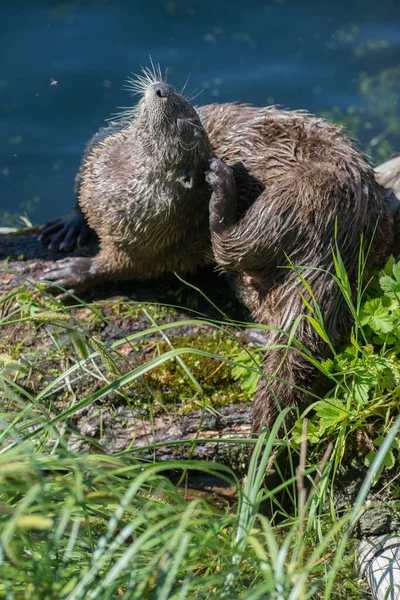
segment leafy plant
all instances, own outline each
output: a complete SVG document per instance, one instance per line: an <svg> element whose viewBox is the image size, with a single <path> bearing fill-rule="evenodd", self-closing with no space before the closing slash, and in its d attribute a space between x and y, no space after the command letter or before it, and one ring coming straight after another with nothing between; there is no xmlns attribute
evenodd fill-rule
<svg viewBox="0 0 400 600"><path fill-rule="evenodd" d="M265 351L258 349L253 349L251 348L244 351L237 352L232 355L232 360L239 363L231 369L234 379L239 381L240 388L250 394L254 394L257 390L260 373L253 369L259 367L261 370L261 361ZM252 370L248 369L252 366Z"/></svg>
<svg viewBox="0 0 400 600"><path fill-rule="evenodd" d="M362 430L366 443L363 448L358 447L359 452L364 453L367 465L377 453L371 447L379 448L383 435L399 412L400 396L400 262L396 263L391 256L382 272L376 275L366 290L367 294L363 302L357 302L358 309L353 305L355 319L349 345L321 364L321 371L330 376L334 385L324 398L312 404L303 412L292 433L293 443L299 444L302 431L302 421L306 415L309 418L307 436L310 443L317 445L327 439L341 439L340 452L343 456L344 448L343 443L345 439L355 444L355 432ZM394 454L398 447L397 441L387 455L384 466L393 466Z"/></svg>

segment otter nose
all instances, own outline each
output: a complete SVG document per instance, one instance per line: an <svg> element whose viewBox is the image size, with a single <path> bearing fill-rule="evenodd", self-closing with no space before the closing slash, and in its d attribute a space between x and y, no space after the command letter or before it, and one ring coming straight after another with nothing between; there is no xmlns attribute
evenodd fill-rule
<svg viewBox="0 0 400 600"><path fill-rule="evenodd" d="M171 91L171 86L163 82L159 83L157 83L152 85L152 87L154 94L160 98L167 98L169 94Z"/></svg>

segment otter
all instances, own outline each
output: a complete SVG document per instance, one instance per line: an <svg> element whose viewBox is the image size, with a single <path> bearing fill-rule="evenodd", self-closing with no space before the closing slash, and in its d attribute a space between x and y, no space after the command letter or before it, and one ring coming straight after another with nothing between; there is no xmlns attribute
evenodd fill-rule
<svg viewBox="0 0 400 600"><path fill-rule="evenodd" d="M252 427L255 432L272 424L280 407L305 407L317 379L316 361L323 360L329 351L325 336L335 348L346 338L351 318L345 298L335 280L334 250L339 250L348 277L348 289L354 291L357 283L360 243L369 265L378 265L389 252L393 234L392 219L383 188L378 184L366 159L339 127L302 111L283 110L277 107L260 108L232 103L203 106L193 111L162 82L153 82L139 105L137 116L126 129L109 135L91 147L80 176L79 203L89 224L99 236L102 250L94 260L75 258L45 276L56 284L80 292L95 283L109 279L129 279L158 276L181 266L190 271L208 261L210 244L217 267L229 274L238 295L249 308L257 322L271 326L265 340L269 347L263 361L265 377L261 378L254 402ZM42 240L59 247L86 234L83 213L76 210L67 222L61 220L44 227ZM170 136L171 120L166 118L168 97L187 114L184 130L191 130L182 146L180 136ZM313 326L313 318L319 314L323 317L325 334L321 337ZM152 119L152 109L163 116ZM168 247L163 244L163 239L173 240ZM171 200L175 193L179 199L175 205Z"/></svg>
<svg viewBox="0 0 400 600"><path fill-rule="evenodd" d="M73 293L80 293L94 285L116 280L141 280L161 277L175 271L186 275L210 261L210 235L208 225L208 209L210 190L205 178L208 162L212 155L209 139L194 108L183 96L174 92L170 85L162 81L155 81L148 72L142 96L133 119L101 129L89 143L76 182L79 206L67 218L45 226L40 238L53 249L67 249L76 241L84 241L88 234L88 227L96 232L100 242L100 252L94 257L73 257L57 262L45 278Z"/></svg>
<svg viewBox="0 0 400 600"><path fill-rule="evenodd" d="M210 227L214 259L219 267L232 275L238 293L251 308L255 321L270 325L263 342L272 349L266 351L263 361L264 377L260 379L253 406L253 427L255 431L272 425L280 408L305 408L311 396L320 392L317 364L331 352L326 337L334 349L344 341L350 330L351 316L345 295L356 291L361 247L367 268L381 265L392 249L393 221L386 190L376 180L373 170L365 158L339 127L300 111L285 111L274 107L260 108L227 104L204 107L199 111L218 160L212 161L207 178L213 189L210 205ZM336 280L335 252L339 252L348 279L345 293L341 291ZM249 195L249 174L252 188L258 180L261 189L255 201L243 210ZM313 325L319 314L323 317L324 331L321 336ZM288 426L293 422L294 410L286 419ZM288 346L289 333L295 338Z"/></svg>

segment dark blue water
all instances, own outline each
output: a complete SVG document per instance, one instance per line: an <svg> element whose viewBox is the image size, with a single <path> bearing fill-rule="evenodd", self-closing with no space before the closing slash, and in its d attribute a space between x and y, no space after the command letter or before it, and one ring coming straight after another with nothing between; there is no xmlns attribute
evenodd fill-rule
<svg viewBox="0 0 400 600"><path fill-rule="evenodd" d="M338 107L344 111L350 106L367 110L369 101L360 88L359 75L362 70L371 76L400 65L400 0L351 0L347 1L295 0L213 0L37 1L0 0L0 226L10 223L14 215L26 213L35 224L65 212L73 203L73 180L86 141L118 107L134 102L122 88L126 77L149 63L149 56L169 72L169 81L179 89L191 75L185 91L200 93L194 103L237 101L258 104L277 103L293 108L304 108L317 113ZM382 125L378 118L366 131L360 126L361 145L366 144ZM400 117L396 93L392 101L395 119Z"/></svg>

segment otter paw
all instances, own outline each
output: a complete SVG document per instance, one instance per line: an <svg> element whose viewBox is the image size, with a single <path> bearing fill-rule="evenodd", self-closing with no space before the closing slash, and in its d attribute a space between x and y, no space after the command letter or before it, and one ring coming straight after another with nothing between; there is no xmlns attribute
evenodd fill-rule
<svg viewBox="0 0 400 600"><path fill-rule="evenodd" d="M41 228L41 233L38 239L43 244L48 246L49 250L56 252L61 251L70 251L76 246L80 247L85 245L93 232L89 227L83 215L79 209L74 209L64 218L59 218L44 224Z"/></svg>
<svg viewBox="0 0 400 600"><path fill-rule="evenodd" d="M210 184L214 192L221 191L225 194L230 191L232 191L232 185L236 194L235 182L232 168L227 165L222 159L212 158L209 162L209 170L205 172L206 181Z"/></svg>
<svg viewBox="0 0 400 600"><path fill-rule="evenodd" d="M237 198L235 181L232 168L227 165L220 159L213 158L210 162L210 169L205 173L206 181L211 185L213 192L211 197L209 209L210 211L210 226L211 230L219 230L234 223L236 214L236 210Z"/></svg>
<svg viewBox="0 0 400 600"><path fill-rule="evenodd" d="M251 348L261 348L270 345L271 341L271 333L268 329L250 328L246 328L245 330L237 332L236 337L239 341L245 344Z"/></svg>
<svg viewBox="0 0 400 600"><path fill-rule="evenodd" d="M92 260L91 258L76 257L72 257L58 261L49 268L45 270L44 274L39 280L45 283L45 290L51 293L58 293L58 298L65 299L70 294L78 295L88 289L93 282L93 277L90 271Z"/></svg>

